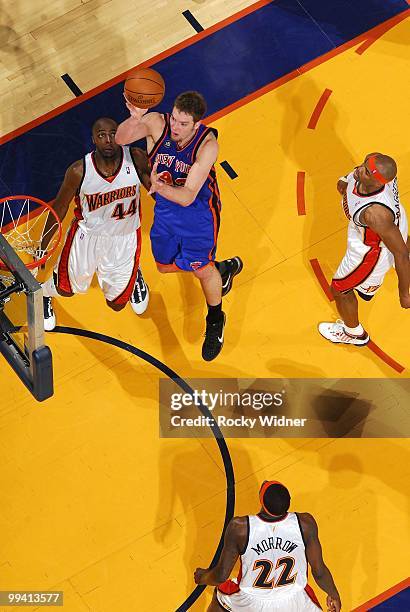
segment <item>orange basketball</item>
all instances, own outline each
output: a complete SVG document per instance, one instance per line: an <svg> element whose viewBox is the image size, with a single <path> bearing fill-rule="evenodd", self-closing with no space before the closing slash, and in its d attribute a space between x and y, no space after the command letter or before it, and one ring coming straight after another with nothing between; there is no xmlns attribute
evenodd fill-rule
<svg viewBox="0 0 410 612"><path fill-rule="evenodd" d="M150 108L156 106L163 99L165 91L165 84L161 74L150 68L138 68L128 73L125 81L124 90L125 96L130 103L139 108Z"/></svg>

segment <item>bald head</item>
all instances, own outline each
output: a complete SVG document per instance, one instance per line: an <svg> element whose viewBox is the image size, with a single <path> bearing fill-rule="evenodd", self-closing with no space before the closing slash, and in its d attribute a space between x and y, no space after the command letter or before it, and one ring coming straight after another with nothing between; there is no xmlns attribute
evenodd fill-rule
<svg viewBox="0 0 410 612"><path fill-rule="evenodd" d="M111 118L106 117L102 117L97 119L94 123L92 127L92 131L94 134L94 132L102 129L103 130L112 130L112 129L116 130L118 126L117 122Z"/></svg>
<svg viewBox="0 0 410 612"><path fill-rule="evenodd" d="M397 167L396 163L392 157L379 153L374 155L375 163L376 167L378 171L382 175L386 182L389 182L395 178L397 174Z"/></svg>
<svg viewBox="0 0 410 612"><path fill-rule="evenodd" d="M259 493L263 510L269 514L275 516L280 516L284 514L288 511L290 503L290 494L287 488L282 484L276 481L264 481Z"/></svg>

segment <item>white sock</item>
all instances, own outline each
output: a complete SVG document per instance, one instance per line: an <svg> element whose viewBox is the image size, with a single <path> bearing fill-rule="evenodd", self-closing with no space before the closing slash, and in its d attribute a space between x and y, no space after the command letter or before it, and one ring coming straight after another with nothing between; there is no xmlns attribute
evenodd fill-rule
<svg viewBox="0 0 410 612"><path fill-rule="evenodd" d="M345 325L344 326L345 331L349 334L352 335L360 336L364 334L364 329L360 323L359 324L357 327L351 328Z"/></svg>
<svg viewBox="0 0 410 612"><path fill-rule="evenodd" d="M55 286L54 279L54 275L52 275L49 279L42 284L43 294L44 297L55 297L59 295Z"/></svg>

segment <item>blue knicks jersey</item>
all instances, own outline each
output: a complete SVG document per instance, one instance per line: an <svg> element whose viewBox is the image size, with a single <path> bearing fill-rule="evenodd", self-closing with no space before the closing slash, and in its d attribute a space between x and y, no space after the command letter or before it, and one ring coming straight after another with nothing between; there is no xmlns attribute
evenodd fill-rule
<svg viewBox="0 0 410 612"><path fill-rule="evenodd" d="M171 139L170 120L170 114L164 114L165 126L162 134L149 154L149 158L152 166L158 161L157 173L162 173L161 179L173 186L184 186L189 170L195 161L198 149L208 135L212 132L217 138L217 130L201 124L193 137L182 149ZM192 206L209 209L217 219L219 227L219 212L221 207L219 190L214 165L210 171L194 202L185 209L189 209ZM156 208L175 207L181 208L181 206L165 198L159 194L155 194Z"/></svg>

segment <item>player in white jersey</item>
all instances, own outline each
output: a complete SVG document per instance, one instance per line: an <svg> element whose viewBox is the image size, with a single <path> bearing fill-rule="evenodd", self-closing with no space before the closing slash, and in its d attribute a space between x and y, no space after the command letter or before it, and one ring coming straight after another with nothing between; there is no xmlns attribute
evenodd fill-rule
<svg viewBox="0 0 410 612"><path fill-rule="evenodd" d="M341 608L340 598L331 574L323 560L316 522L310 514L289 512L290 496L288 489L282 484L276 481L264 481L259 493L261 508L258 514L233 518L227 526L222 553L216 566L211 569L198 568L195 572L194 577L196 584L217 585L208 612L219 612L224 609L233 612L318 612L321 607L311 587L307 584L308 564L310 565L315 582L327 593L327 607L329 612L339 612ZM237 580L227 580L238 558L240 559L240 571Z"/></svg>
<svg viewBox="0 0 410 612"><path fill-rule="evenodd" d="M136 314L143 314L148 304L149 292L139 268L139 260L141 245L140 214L140 183L150 190L150 172L147 154L140 149L119 146L115 141L117 123L109 118L100 118L93 124L92 133L95 150L71 165L68 169L53 206L62 221L73 198L76 205L72 222L56 267L51 278L43 284L44 306L44 326L47 331L54 329L56 322L51 298L59 294L68 297L76 293L86 293L95 273L103 292L108 306L115 311L122 310L129 300ZM41 249L45 250L52 234L46 224ZM47 223L53 223L50 217Z"/></svg>
<svg viewBox="0 0 410 612"><path fill-rule="evenodd" d="M395 162L391 157L378 153L369 153L363 163L348 175L339 179L337 189L343 197L343 208L349 221L347 250L332 281L331 288L341 320L334 323L324 322L319 324L318 329L322 336L334 343L366 345L371 339L358 320L358 302L354 291L363 299L367 301L371 299L380 287L388 270L394 265L398 280L399 301L403 308L410 308L410 273L409 250L407 246L408 224L405 211L399 199L396 174L398 169Z"/></svg>

